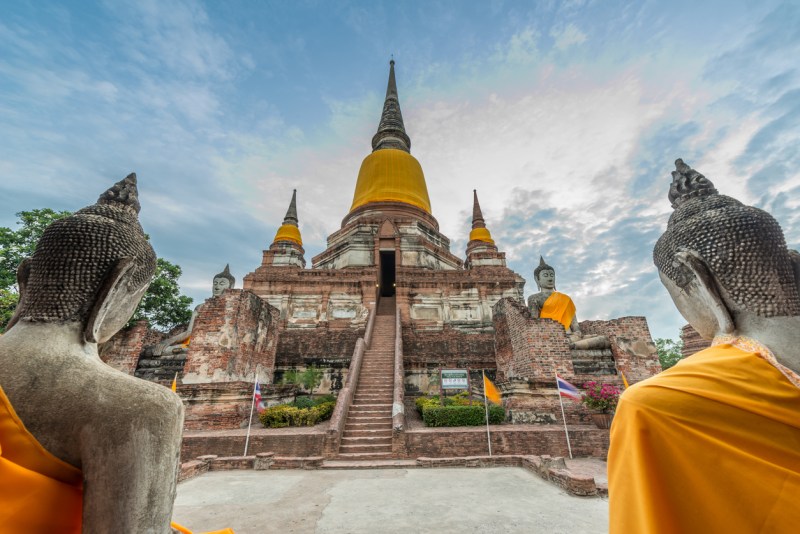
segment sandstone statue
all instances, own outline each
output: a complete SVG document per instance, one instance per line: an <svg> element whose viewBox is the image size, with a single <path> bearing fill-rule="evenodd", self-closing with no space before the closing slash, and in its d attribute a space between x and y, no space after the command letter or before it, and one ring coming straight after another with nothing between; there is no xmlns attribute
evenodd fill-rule
<svg viewBox="0 0 800 534"><path fill-rule="evenodd" d="M540 263L534 270L534 277L539 291L529 297L527 302L533 318L547 318L555 320L563 325L570 339L570 347L576 349L606 349L610 347L608 339L604 336L584 336L580 329L576 314L576 308L572 300L568 295L555 290L555 269L546 263L540 255Z"/></svg>
<svg viewBox="0 0 800 534"><path fill-rule="evenodd" d="M668 197L674 209L665 231L655 246L654 259L660 277L681 314L704 338L713 339L712 346L683 360L670 369L633 386L622 395L612 428L609 458L609 483L611 532L795 532L800 520L800 368L800 254L788 249L779 223L769 213L718 193L711 181L678 159Z"/></svg>
<svg viewBox="0 0 800 534"><path fill-rule="evenodd" d="M175 494L183 417L182 402L169 388L143 381L115 370L100 361L96 344L106 341L128 321L146 290L155 271L156 257L139 223L136 177L133 173L101 195L98 202L50 225L44 232L32 257L23 261L18 270L20 300L8 331L0 340L0 524L11 532L168 533ZM8 467L16 461L19 469Z"/></svg>
<svg viewBox="0 0 800 534"><path fill-rule="evenodd" d="M198 312L203 303L194 308L190 321L186 329L179 332L169 337L156 345L152 346L152 351L146 350L146 358L162 358L167 359L173 356L185 353L191 338L191 335ZM212 297L219 297L226 289L233 288L235 284L235 279L230 272L229 264L227 264L222 272L215 275L212 281Z"/></svg>

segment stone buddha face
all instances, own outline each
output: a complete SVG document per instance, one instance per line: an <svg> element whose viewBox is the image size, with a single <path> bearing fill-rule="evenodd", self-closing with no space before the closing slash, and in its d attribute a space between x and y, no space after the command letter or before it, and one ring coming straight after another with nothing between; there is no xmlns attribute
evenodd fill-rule
<svg viewBox="0 0 800 534"><path fill-rule="evenodd" d="M555 274L554 270L547 269L543 269L539 274L536 281L538 286L540 290L546 289L547 290L554 290L555 286Z"/></svg>
<svg viewBox="0 0 800 534"><path fill-rule="evenodd" d="M231 286L230 280L224 277L214 277L213 282L212 293L214 297L220 296L225 289L229 289Z"/></svg>

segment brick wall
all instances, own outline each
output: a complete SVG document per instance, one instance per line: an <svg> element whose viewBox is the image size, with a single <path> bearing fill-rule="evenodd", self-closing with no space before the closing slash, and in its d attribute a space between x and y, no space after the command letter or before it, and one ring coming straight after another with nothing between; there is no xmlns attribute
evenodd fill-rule
<svg viewBox="0 0 800 534"><path fill-rule="evenodd" d="M444 327L440 332L415 332L411 326L407 325L402 328L402 334L405 369L426 369L431 363L437 366L452 367L495 368L494 339L494 333L464 333L449 327Z"/></svg>
<svg viewBox="0 0 800 534"><path fill-rule="evenodd" d="M348 367L357 339L364 336L365 328L351 329L338 329L323 327L318 327L311 329L305 329L281 330L278 343L276 365L280 367L291 367L304 366L313 364L324 367Z"/></svg>
<svg viewBox="0 0 800 534"><path fill-rule="evenodd" d="M604 335L609 338L617 370L623 372L630 383L635 383L661 372L661 367L656 348L652 340L648 325L645 317L635 316L631 316L605 321L581 321L580 326L584 334L595 334Z"/></svg>
<svg viewBox="0 0 800 534"><path fill-rule="evenodd" d="M682 354L684 358L689 356L706 348L710 347L712 341L703 339L700 335L691 325L688 324L682 327L680 336L683 343Z"/></svg>
<svg viewBox="0 0 800 534"><path fill-rule="evenodd" d="M146 320L136 322L132 327L121 330L110 339L99 347L100 359L110 366L127 374L133 375L143 347L159 342L166 337L166 334L150 329Z"/></svg>
<svg viewBox="0 0 800 534"><path fill-rule="evenodd" d="M410 430L405 433L407 457L411 458L424 457L442 457L488 455L487 435L485 428L462 428L446 428ZM564 430L562 426L536 426L496 425L491 427L492 455L513 454L526 454L560 456L569 457ZM569 429L570 442L574 456L591 456L603 458L607 456L609 437L609 431L587 427Z"/></svg>
<svg viewBox="0 0 800 534"><path fill-rule="evenodd" d="M309 456L322 456L325 436L324 425L320 425L307 429L270 429L268 432L264 429L253 428L248 446L248 454L253 455L264 452L273 452L278 456L308 457ZM245 430L211 435L200 432L184 432L181 450L181 461L187 461L208 454L214 454L220 456L237 456L243 454L246 435Z"/></svg>
<svg viewBox="0 0 800 534"><path fill-rule="evenodd" d="M222 430L237 429L247 424L250 414L254 386L254 382L227 382L184 384L178 385L177 392L185 404L184 430ZM296 388L290 385L277 385L263 384L261 388L263 402L268 406L293 401ZM254 414L254 425L260 426L256 418L258 414Z"/></svg>
<svg viewBox="0 0 800 534"><path fill-rule="evenodd" d="M569 341L561 324L549 319L532 318L527 308L514 299L504 297L494 307L495 347L497 362L498 380L502 382L523 378L535 384L553 384L555 370L564 377L573 377L572 356L569 345Z"/></svg>
<svg viewBox="0 0 800 534"><path fill-rule="evenodd" d="M272 379L278 342L278 311L250 291L228 289L221 296L209 298L198 311L191 337L183 379L184 383L219 382L244 380L253 381L257 374L261 381L268 382Z"/></svg>

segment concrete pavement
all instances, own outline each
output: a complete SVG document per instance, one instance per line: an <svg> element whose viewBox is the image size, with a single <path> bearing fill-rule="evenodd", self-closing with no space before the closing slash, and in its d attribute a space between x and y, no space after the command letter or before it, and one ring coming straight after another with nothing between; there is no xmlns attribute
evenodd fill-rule
<svg viewBox="0 0 800 534"><path fill-rule="evenodd" d="M401 533L433 532L438 534L455 533L600 533L608 531L608 499L573 497L522 467L485 468L342 470L287 470L211 472L179 484L173 519L198 533L230 526L238 534L273 533Z"/></svg>

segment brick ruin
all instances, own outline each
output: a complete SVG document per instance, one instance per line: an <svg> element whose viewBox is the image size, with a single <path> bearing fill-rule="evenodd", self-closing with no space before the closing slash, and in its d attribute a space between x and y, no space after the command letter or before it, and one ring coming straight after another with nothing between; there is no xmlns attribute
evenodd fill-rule
<svg viewBox="0 0 800 534"><path fill-rule="evenodd" d="M124 372L168 384L178 372L178 392L187 403L186 429L234 429L246 422L254 380L258 377L266 401L274 403L291 398L295 391L279 384L287 370L317 366L325 371L319 393L348 391L348 379L360 339L369 337L370 318L379 305L391 302L399 322L397 353L402 355L397 367L402 391L379 402L394 403L390 416L397 428L403 399L437 390L438 371L444 367L469 368L479 390L481 368L500 386L511 423L551 424L561 419L553 370L578 386L590 378L621 385L621 372L633 383L660 371L657 355L644 317L627 317L606 321L582 321L583 333L606 335L612 347L601 350L573 350L562 325L552 320L532 318L523 303L524 279L506 266L505 254L498 250L483 219L476 192L473 198L473 220L464 260L450 252L450 239L441 233L432 212L421 166L410 154L410 140L404 130L392 64L386 101L372 152L363 162L352 204L339 229L328 237L326 249L306 264L294 193L283 223L268 249L263 251L261 264L244 277L243 289L228 289L198 306L191 333L185 342L171 346L158 356L154 348L170 336L152 331L140 323L118 334L101 350L105 361ZM590 414L577 403L564 403L569 424L585 424ZM412 437L404 438L406 453L415 447Z"/></svg>

